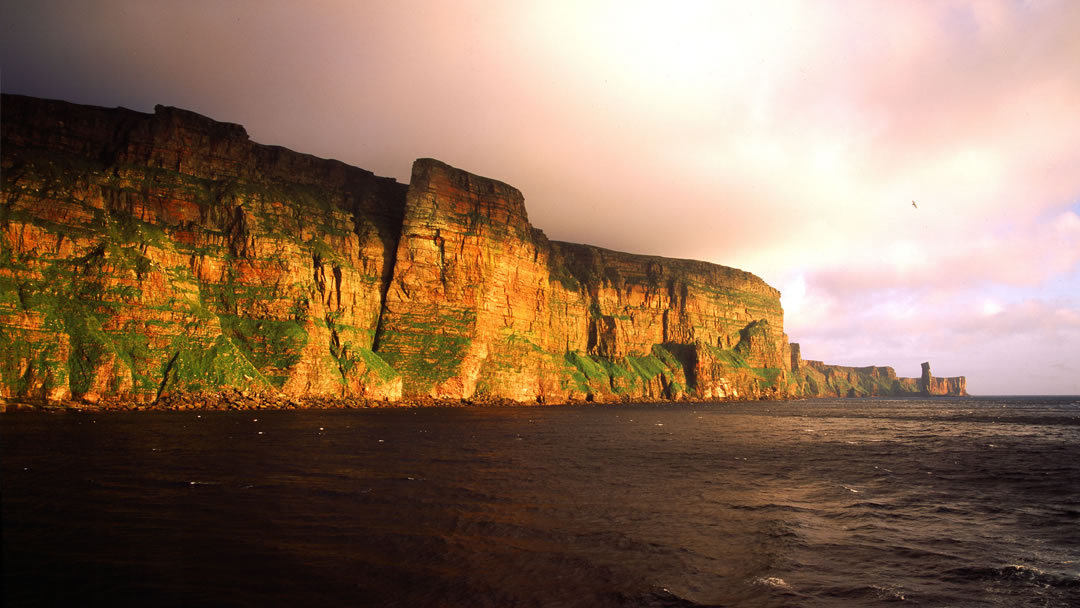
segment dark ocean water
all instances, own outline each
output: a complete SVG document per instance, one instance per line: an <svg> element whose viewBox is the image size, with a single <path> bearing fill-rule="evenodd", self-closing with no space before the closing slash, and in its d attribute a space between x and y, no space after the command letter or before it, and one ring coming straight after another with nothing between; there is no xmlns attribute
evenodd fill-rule
<svg viewBox="0 0 1080 608"><path fill-rule="evenodd" d="M11 414L0 417L2 445L3 605L114 606L868 606L902 603L919 606L1060 607L1080 605L1080 398L865 400L534 408L330 411Z"/></svg>

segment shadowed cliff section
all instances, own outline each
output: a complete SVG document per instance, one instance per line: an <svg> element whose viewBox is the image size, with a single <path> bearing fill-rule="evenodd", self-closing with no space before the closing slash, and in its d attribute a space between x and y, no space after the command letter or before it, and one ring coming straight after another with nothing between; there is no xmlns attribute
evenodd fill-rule
<svg viewBox="0 0 1080 608"><path fill-rule="evenodd" d="M0 341L0 398L45 402L73 400L103 405L137 403L209 403L215 393L248 396L261 406L280 407L320 398L353 404L439 399L475 402L621 401L647 399L744 399L873 394L964 394L963 379L897 379L890 368L841 368L805 361L787 343L778 291L750 273L709 263L621 253L590 246L550 241L528 221L523 194L506 184L424 158L415 162L409 186L337 162L251 142L242 127L159 105L152 114L3 95L3 204L0 210Z"/></svg>

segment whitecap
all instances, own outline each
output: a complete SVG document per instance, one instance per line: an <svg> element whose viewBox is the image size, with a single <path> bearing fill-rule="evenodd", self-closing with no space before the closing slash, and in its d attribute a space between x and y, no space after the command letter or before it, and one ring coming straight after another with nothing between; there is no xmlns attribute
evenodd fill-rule
<svg viewBox="0 0 1080 608"><path fill-rule="evenodd" d="M886 587L877 585L873 585L870 587L876 591L879 598L885 600L895 599L900 601L907 600L905 596L898 588L892 587Z"/></svg>
<svg viewBox="0 0 1080 608"><path fill-rule="evenodd" d="M759 577L753 581L755 584L767 586L784 589L791 589L790 585L780 577Z"/></svg>
<svg viewBox="0 0 1080 608"><path fill-rule="evenodd" d="M1007 572L1009 571L1016 572L1025 572L1023 571L1031 572L1037 575L1043 575L1046 573L1037 567L1022 565L1024 564L1009 564L1002 569Z"/></svg>

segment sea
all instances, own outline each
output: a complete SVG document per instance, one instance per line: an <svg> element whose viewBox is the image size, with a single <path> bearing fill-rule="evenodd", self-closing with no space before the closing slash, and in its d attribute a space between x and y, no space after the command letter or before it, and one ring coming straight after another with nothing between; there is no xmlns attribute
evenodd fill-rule
<svg viewBox="0 0 1080 608"><path fill-rule="evenodd" d="M2 468L3 606L101 606L700 607L952 606L959 607L1080 607L1080 397L975 397L924 399L858 399L761 402L355 410L10 413L0 416Z"/></svg>

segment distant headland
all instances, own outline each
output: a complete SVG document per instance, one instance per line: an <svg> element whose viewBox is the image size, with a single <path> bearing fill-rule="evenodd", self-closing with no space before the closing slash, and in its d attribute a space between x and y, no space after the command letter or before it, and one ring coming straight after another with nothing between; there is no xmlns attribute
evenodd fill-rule
<svg viewBox="0 0 1080 608"><path fill-rule="evenodd" d="M162 105L151 114L3 94L2 149L3 201L0 216L0 397L8 403L127 408L337 407L450 403L483 404L765 399L906 395L966 395L965 378L934 378L925 362L919 378L899 378L891 367L843 367L802 359L799 345L787 342L779 292L749 272L705 262L638 255L550 240L528 220L522 193L505 183L471 174L431 159L416 160L408 185L341 163L250 141L244 128Z"/></svg>

